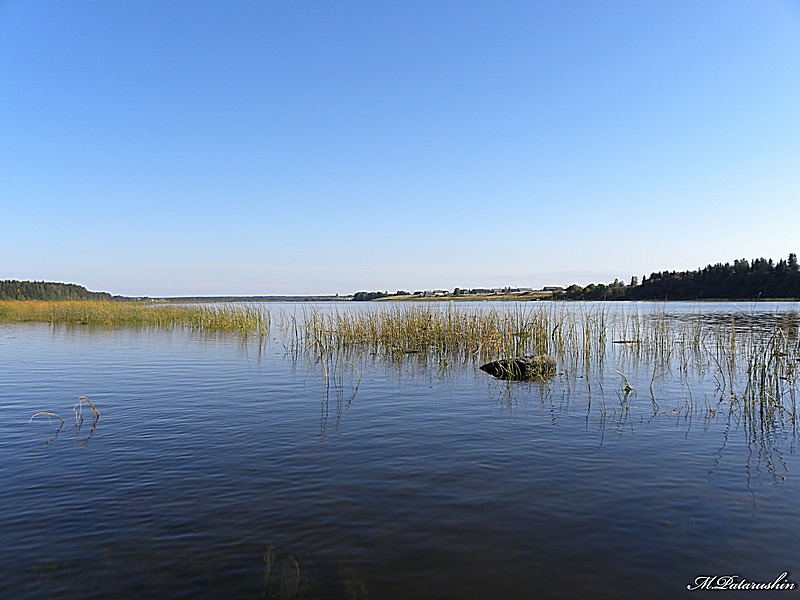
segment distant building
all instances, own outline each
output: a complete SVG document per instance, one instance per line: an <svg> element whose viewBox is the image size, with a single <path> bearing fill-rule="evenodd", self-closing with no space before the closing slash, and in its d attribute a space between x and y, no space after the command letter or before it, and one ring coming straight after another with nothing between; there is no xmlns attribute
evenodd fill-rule
<svg viewBox="0 0 800 600"><path fill-rule="evenodd" d="M564 291L564 288L560 286L545 286L542 291L549 292L557 292Z"/></svg>

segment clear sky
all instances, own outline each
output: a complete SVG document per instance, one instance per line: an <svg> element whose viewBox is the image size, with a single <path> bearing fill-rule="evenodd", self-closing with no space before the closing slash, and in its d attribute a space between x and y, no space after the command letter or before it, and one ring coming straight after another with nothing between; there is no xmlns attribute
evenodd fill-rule
<svg viewBox="0 0 800 600"><path fill-rule="evenodd" d="M380 290L585 284L755 257L784 258L800 246L800 1L657 1L285 1L0 0L0 278L75 282L94 290L130 295L313 294Z"/></svg>

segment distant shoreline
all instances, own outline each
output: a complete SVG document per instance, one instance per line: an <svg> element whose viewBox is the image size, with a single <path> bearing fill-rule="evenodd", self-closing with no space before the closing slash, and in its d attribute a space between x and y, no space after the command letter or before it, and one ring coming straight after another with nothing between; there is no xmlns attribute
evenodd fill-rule
<svg viewBox="0 0 800 600"><path fill-rule="evenodd" d="M393 295L358 302L370 302L375 303L398 302L404 303L411 302L530 302L545 301L568 302L639 302L643 303L686 302L714 303L718 302L761 303L770 302L793 303L800 302L800 298L707 298L673 299L638 299L575 300L553 297L553 292L537 292L485 294L474 294L435 296ZM353 296L265 296L243 297L235 296L147 298L143 300L157 303L185 303L189 304L216 303L233 303L310 302L354 302Z"/></svg>
<svg viewBox="0 0 800 600"><path fill-rule="evenodd" d="M173 297L160 297L146 298L147 301L169 303L230 303L253 302L325 302L352 301L352 295L347 296L337 295L307 295L285 296L270 295L268 296L195 296Z"/></svg>
<svg viewBox="0 0 800 600"><path fill-rule="evenodd" d="M567 302L636 302L645 303L684 302L696 302L709 303L722 302L757 303L774 302L795 303L800 302L800 298L706 298L684 299L637 299L574 300L561 298L553 298L551 292L543 292L538 297L531 295L525 296L520 294L474 295L429 297L411 296L389 296L367 301L371 302L415 302L464 302L468 301L473 302L516 301L527 302L544 301Z"/></svg>
<svg viewBox="0 0 800 600"><path fill-rule="evenodd" d="M571 285L566 288L554 285L536 289L530 287L456 288L452 290L438 289L411 292L400 290L393 293L387 291L358 291L352 294L282 295L235 296L229 295L144 297L113 296L107 292L93 292L78 284L38 281L0 280L0 300L96 300L134 302L171 303L323 302L414 301L454 301L458 302L559 300L564 301L625 301L764 302L768 301L797 302L800 297L800 268L796 253L790 253L787 259L774 260L761 258L751 260L738 259L732 263L718 263L692 271L660 271L641 278L632 275L629 284L617 279L608 284Z"/></svg>

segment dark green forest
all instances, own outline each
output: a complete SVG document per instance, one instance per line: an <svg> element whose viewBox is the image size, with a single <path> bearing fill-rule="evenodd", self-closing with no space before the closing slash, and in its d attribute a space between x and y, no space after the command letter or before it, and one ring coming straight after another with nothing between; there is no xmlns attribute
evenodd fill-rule
<svg viewBox="0 0 800 600"><path fill-rule="evenodd" d="M359 291L354 294L353 299L355 301L367 301L385 297L389 295L387 292L375 292Z"/></svg>
<svg viewBox="0 0 800 600"><path fill-rule="evenodd" d="M114 299L111 294L104 292L89 292L85 287L74 284L34 281L1 280L0 285L0 300L110 300Z"/></svg>
<svg viewBox="0 0 800 600"><path fill-rule="evenodd" d="M574 284L562 292L555 293L553 298L571 300L700 300L707 299L736 300L779 299L800 299L800 275L796 254L791 253L786 261L782 259L775 263L772 259L758 258L751 261L740 259L730 263L710 265L694 271L661 271L643 277L640 284L635 276L626 284L617 280L609 284L591 284L585 287Z"/></svg>

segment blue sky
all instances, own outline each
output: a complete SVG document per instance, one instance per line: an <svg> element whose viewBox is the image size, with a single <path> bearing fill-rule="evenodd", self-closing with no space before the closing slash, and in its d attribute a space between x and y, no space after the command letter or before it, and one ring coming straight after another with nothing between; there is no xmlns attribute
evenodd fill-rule
<svg viewBox="0 0 800 600"><path fill-rule="evenodd" d="M0 0L0 196L3 234L0 238L0 278L66 281L125 295L310 294L380 290L585 284L762 256L779 259L800 248L800 1L418 1L217 2Z"/></svg>

